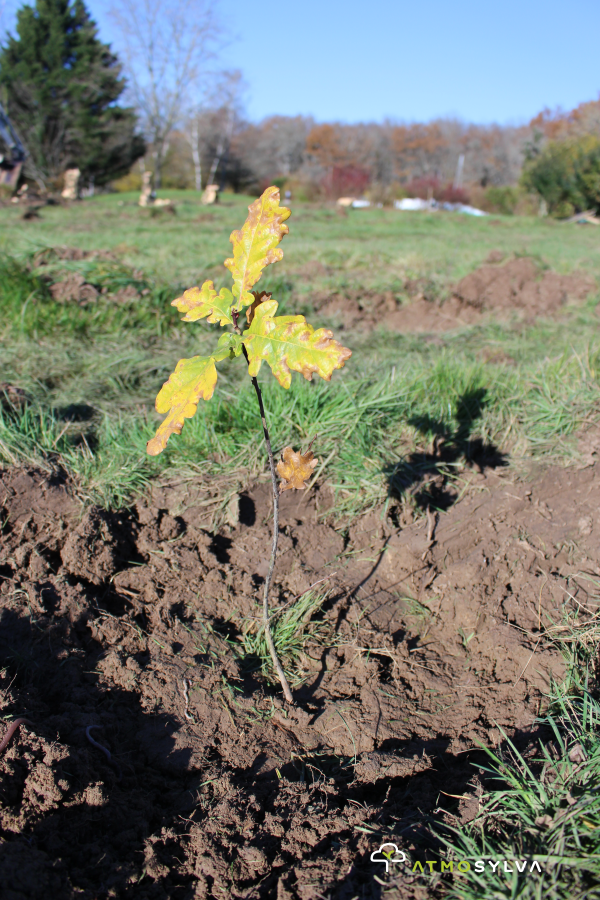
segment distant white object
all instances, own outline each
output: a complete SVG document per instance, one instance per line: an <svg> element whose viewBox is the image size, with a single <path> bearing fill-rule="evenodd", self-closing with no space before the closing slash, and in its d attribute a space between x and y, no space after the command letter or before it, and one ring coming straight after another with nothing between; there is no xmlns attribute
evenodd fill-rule
<svg viewBox="0 0 600 900"><path fill-rule="evenodd" d="M477 208L467 205L461 205L458 211L469 215L476 216L485 216L490 215L484 211Z"/></svg>
<svg viewBox="0 0 600 900"><path fill-rule="evenodd" d="M418 198L402 198L404 199L394 201L394 208L405 211L419 211L437 208L435 201L425 200Z"/></svg>
<svg viewBox="0 0 600 900"><path fill-rule="evenodd" d="M442 203L442 208L446 210L474 216L486 216L489 214L484 211L465 204L455 203Z"/></svg>
<svg viewBox="0 0 600 900"><path fill-rule="evenodd" d="M363 199L356 199L352 201L352 208L368 208L371 204L369 200Z"/></svg>
<svg viewBox="0 0 600 900"><path fill-rule="evenodd" d="M444 202L440 203L434 200L425 200L418 198L405 198L403 199L394 201L394 207L399 210L406 211L441 210L461 213L476 216L486 216L489 214L481 210L465 204Z"/></svg>
<svg viewBox="0 0 600 900"><path fill-rule="evenodd" d="M352 206L354 202L354 198L350 197L340 197L337 201L337 205L341 207L347 208Z"/></svg>
<svg viewBox="0 0 600 900"><path fill-rule="evenodd" d="M142 207L147 207L152 205L155 198L155 196L152 185L152 171L147 170L142 173L142 187L140 196L137 204Z"/></svg>

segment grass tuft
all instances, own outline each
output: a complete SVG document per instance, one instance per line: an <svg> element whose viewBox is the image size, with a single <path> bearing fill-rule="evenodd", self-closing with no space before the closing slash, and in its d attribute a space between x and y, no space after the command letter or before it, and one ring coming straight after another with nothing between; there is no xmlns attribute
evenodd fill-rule
<svg viewBox="0 0 600 900"><path fill-rule="evenodd" d="M600 897L600 704L587 690L576 698L563 694L554 700L552 710L541 722L550 730L551 738L540 742L536 757L524 759L511 740L505 739L506 749L499 754L486 749L490 763L484 770L499 787L490 791L478 816L462 829L447 828L450 836L443 837L447 859L471 861L469 874L457 878L444 896L450 900L478 900L482 897L563 900ZM507 862L513 874L491 873L487 860ZM529 860L526 871L519 875L513 860ZM485 860L486 870L478 874L473 867L476 860ZM541 873L530 872L530 862L539 861Z"/></svg>
<svg viewBox="0 0 600 900"><path fill-rule="evenodd" d="M318 615L330 592L321 593L310 589L291 604L271 611L271 628L276 650L288 677L295 688L306 679L301 663L308 642L321 643L324 639L327 627ZM271 659L262 622L250 619L245 622L240 640L243 654L245 669L252 671L260 671L263 677L277 684L277 675L273 673Z"/></svg>

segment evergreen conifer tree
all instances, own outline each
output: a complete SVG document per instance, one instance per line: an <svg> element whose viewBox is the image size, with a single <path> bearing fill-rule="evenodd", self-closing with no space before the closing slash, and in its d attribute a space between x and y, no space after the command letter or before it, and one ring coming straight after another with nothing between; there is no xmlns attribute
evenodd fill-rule
<svg viewBox="0 0 600 900"><path fill-rule="evenodd" d="M30 172L38 180L54 179L68 167L79 167L83 179L101 185L125 173L144 150L144 140L135 132L136 118L133 109L116 106L116 102L125 88L121 65L109 46L98 39L97 28L82 0L35 0L35 6L24 5L17 13L16 35L8 37L0 52L0 84L3 88L9 115L28 151Z"/></svg>

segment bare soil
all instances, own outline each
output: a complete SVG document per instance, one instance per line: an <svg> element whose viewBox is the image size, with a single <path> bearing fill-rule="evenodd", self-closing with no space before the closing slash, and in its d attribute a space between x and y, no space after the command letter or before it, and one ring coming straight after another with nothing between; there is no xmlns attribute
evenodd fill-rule
<svg viewBox="0 0 600 900"><path fill-rule="evenodd" d="M540 317L551 317L559 314L568 303L581 303L597 290L596 281L586 274L561 275L542 267L535 259L520 256L503 262L502 253L491 251L487 263L466 276L447 292L442 292L439 285L425 278L407 280L402 293L350 290L339 293L310 295L320 313L336 320L336 326L341 329L369 331L383 324L387 329L414 333L447 331L489 320L502 321L513 319L531 323Z"/></svg>
<svg viewBox="0 0 600 900"><path fill-rule="evenodd" d="M274 601L284 605L318 581L331 592L299 658L304 683L295 689L296 708L286 708L277 691L241 653L240 633L256 614L270 540L269 485L257 483L233 502L231 524L211 535L201 494L187 496L182 486L162 487L147 501L119 513L81 509L67 478L30 468L0 471L0 705L3 718L27 717L0 757L0 881L5 900L134 898L379 898L378 869L368 858L382 840L359 829L393 830L406 848L421 853L426 822L468 820L476 814L481 788L476 741L496 745L502 728L525 749L534 738L533 723L552 678L564 674L561 655L539 640L540 625L561 620L565 605L595 610L589 579L600 575L600 436L592 432L582 443L579 463L569 468L532 468L519 476L496 454L484 454L464 470L458 488L444 480L437 450L426 455L430 475L411 491L412 505L396 506L386 518L378 510L338 530L326 516L331 497L319 486L308 495L284 493ZM405 897L422 897L422 889L407 880ZM446 512L426 512L432 501Z"/></svg>
<svg viewBox="0 0 600 900"><path fill-rule="evenodd" d="M67 304L76 303L82 307L97 302L100 292L94 285L87 282L82 274L67 270L61 270L59 265L61 261L73 262L71 261L95 260L118 263L119 259L115 253L105 250L85 250L69 246L58 246L38 251L34 257L34 265L37 271L49 284L51 294L57 302ZM110 302L124 303L139 299L140 295L133 285L127 285L109 293L106 287L102 289L102 293ZM141 272L133 272L140 280L143 276Z"/></svg>

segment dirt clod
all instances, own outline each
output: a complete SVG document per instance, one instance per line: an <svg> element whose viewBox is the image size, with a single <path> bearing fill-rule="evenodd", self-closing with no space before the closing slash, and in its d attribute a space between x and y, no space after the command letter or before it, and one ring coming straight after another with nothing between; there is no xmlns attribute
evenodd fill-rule
<svg viewBox="0 0 600 900"><path fill-rule="evenodd" d="M116 543L111 531L107 515L100 510L93 508L87 512L82 521L70 534L61 551L63 566L67 572L93 584L98 585L109 579L116 572Z"/></svg>
<svg viewBox="0 0 600 900"><path fill-rule="evenodd" d="M98 296L98 292L94 286L87 283L82 275L78 273L69 273L63 278L50 285L50 291L54 299L62 303L76 302L83 306L95 301Z"/></svg>

